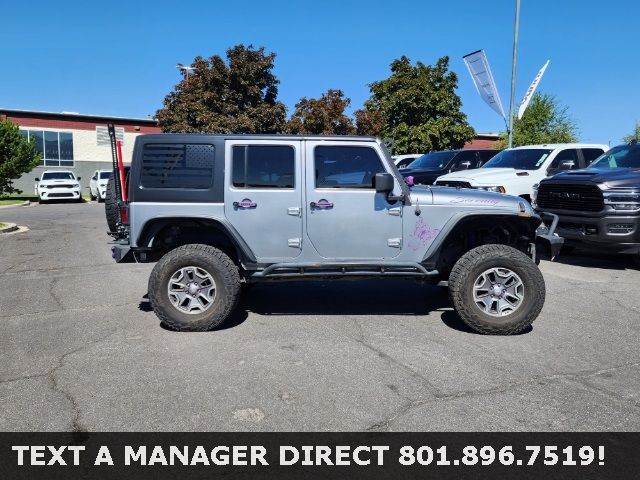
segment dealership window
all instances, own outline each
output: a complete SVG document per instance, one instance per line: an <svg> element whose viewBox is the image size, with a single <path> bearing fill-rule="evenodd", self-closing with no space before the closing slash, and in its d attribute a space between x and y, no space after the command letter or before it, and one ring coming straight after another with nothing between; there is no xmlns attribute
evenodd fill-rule
<svg viewBox="0 0 640 480"><path fill-rule="evenodd" d="M68 132L33 130L28 130L21 130L21 135L25 138L34 140L36 150L40 153L41 157L40 165L48 167L58 166L65 167L74 167L73 146L73 140L72 133Z"/></svg>

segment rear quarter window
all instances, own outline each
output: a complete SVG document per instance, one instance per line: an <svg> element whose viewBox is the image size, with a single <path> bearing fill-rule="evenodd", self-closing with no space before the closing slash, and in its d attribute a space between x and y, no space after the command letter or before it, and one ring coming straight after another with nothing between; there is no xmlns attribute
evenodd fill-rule
<svg viewBox="0 0 640 480"><path fill-rule="evenodd" d="M173 143L166 144L154 143L149 143L144 145L141 164L140 185L144 188L160 189L167 188L200 189L206 190L212 187L214 179L215 149L213 145L203 144Z"/></svg>

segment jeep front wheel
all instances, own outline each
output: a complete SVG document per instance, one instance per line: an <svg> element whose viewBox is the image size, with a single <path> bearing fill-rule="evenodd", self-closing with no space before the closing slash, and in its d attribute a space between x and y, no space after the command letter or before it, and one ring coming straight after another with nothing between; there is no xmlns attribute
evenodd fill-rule
<svg viewBox="0 0 640 480"><path fill-rule="evenodd" d="M507 335L518 333L529 327L539 314L543 306L545 298L545 284L542 274L534 262L526 255L520 251L505 245L490 244L474 248L461 257L454 266L450 274L449 283L450 294L455 308L462 320L475 331L486 334Z"/></svg>
<svg viewBox="0 0 640 480"><path fill-rule="evenodd" d="M164 255L157 263L151 273L148 290L150 303L155 313L166 326L181 331L206 331L214 328L223 322L230 316L238 301L240 292L240 279L237 266L225 253L211 246L200 244L189 244L177 248Z"/></svg>

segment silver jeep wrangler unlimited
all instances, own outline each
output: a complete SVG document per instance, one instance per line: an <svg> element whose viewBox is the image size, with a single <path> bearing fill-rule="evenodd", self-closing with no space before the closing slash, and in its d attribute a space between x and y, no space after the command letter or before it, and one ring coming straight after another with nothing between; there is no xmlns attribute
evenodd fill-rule
<svg viewBox="0 0 640 480"><path fill-rule="evenodd" d="M148 289L150 302L159 319L173 329L199 331L213 329L229 316L238 302L242 283L278 280L402 277L448 286L455 310L466 324L481 333L514 334L528 327L540 313L545 299L545 284L536 262L536 242L545 244L555 255L563 240L553 234L553 226L540 235L541 219L522 198L475 190L445 187L409 187L394 165L383 143L373 137L341 137L252 135L157 134L137 137L127 183L128 201L119 200L119 219L111 252L117 262L157 262L151 274Z"/></svg>

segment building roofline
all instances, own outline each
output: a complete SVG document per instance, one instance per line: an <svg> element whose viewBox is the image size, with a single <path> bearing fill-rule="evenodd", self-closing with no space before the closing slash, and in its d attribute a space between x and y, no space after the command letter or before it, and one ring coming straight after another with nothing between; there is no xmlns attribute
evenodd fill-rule
<svg viewBox="0 0 640 480"><path fill-rule="evenodd" d="M123 117L115 116L109 116L90 114L84 114L72 112L54 112L16 109L0 108L0 114L7 115L26 115L50 118L65 119L69 120L73 119L94 120L112 120L116 122L134 122L157 126L158 121L150 118Z"/></svg>

